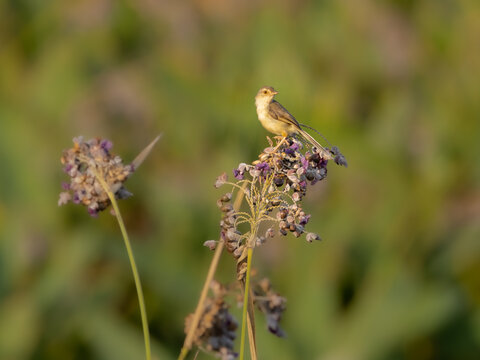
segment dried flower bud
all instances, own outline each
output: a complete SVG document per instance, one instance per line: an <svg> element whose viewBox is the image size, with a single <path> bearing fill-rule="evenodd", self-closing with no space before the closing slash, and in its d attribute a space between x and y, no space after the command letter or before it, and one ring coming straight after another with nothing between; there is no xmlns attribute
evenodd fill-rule
<svg viewBox="0 0 480 360"><path fill-rule="evenodd" d="M230 204L225 204L227 205L223 205L221 208L221 211L226 213L231 211L233 210L233 206Z"/></svg>
<svg viewBox="0 0 480 360"><path fill-rule="evenodd" d="M228 360L236 358L236 354L233 350L234 341L236 336L235 332L238 326L237 322L228 310L228 306L224 299L226 294L226 289L217 282L213 281L211 285L211 289L213 293L213 297L209 297L205 302L204 309L197 327L194 333L193 343L200 347L202 347L209 351L213 352L223 360ZM185 333L187 333L192 324L193 314L189 314L185 320Z"/></svg>
<svg viewBox="0 0 480 360"><path fill-rule="evenodd" d="M346 159L340 151L338 147L334 146L333 145L331 152L334 156L334 162L339 165L343 166L348 167L348 165Z"/></svg>
<svg viewBox="0 0 480 360"><path fill-rule="evenodd" d="M217 241L213 240L209 240L205 241L203 245L207 247L211 250L215 250L215 249L217 245Z"/></svg>
<svg viewBox="0 0 480 360"><path fill-rule="evenodd" d="M224 173L217 177L215 184L215 188L218 188L225 184L228 180L228 177L226 173L224 171Z"/></svg>
<svg viewBox="0 0 480 360"><path fill-rule="evenodd" d="M265 237L268 238L273 238L275 236L275 232L273 228L271 227L267 229L265 233Z"/></svg>
<svg viewBox="0 0 480 360"><path fill-rule="evenodd" d="M277 218L280 219L284 219L286 218L288 214L288 210L284 208L283 208L279 210L277 214Z"/></svg>
<svg viewBox="0 0 480 360"><path fill-rule="evenodd" d="M300 193L296 192L294 194L293 192L292 199L296 202L297 202L301 200L301 196Z"/></svg>
<svg viewBox="0 0 480 360"><path fill-rule="evenodd" d="M262 236L260 236L256 238L256 246L258 246L263 245L266 241L266 237Z"/></svg>
<svg viewBox="0 0 480 360"><path fill-rule="evenodd" d="M255 297L254 296L254 302L260 310L266 316L268 329L271 333L279 337L283 337L286 335L280 326L280 321L284 311L286 310L286 299L273 291L271 287L269 279L264 279L253 285Z"/></svg>
<svg viewBox="0 0 480 360"><path fill-rule="evenodd" d="M223 195L220 200L223 202L229 202L232 198L232 193L227 193Z"/></svg>
<svg viewBox="0 0 480 360"><path fill-rule="evenodd" d="M320 236L318 234L314 233L307 233L306 237L306 241L311 242L313 242L315 240L321 240Z"/></svg>
<svg viewBox="0 0 480 360"><path fill-rule="evenodd" d="M274 184L278 187L282 186L285 182L285 180L283 176L276 176L273 180Z"/></svg>

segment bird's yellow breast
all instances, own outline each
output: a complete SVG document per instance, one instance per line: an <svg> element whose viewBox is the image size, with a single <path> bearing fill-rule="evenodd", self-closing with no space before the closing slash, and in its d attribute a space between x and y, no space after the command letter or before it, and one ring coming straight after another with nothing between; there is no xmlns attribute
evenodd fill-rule
<svg viewBox="0 0 480 360"><path fill-rule="evenodd" d="M291 134L295 132L295 128L292 126L276 119L272 118L269 114L268 108L270 101L266 102L267 101L256 101L256 107L258 118L264 128L268 131L276 135L281 135L283 136L287 134Z"/></svg>

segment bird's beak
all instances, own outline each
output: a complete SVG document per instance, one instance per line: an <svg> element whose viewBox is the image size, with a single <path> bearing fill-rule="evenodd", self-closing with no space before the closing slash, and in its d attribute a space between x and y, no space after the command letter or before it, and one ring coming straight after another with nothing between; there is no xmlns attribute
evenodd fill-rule
<svg viewBox="0 0 480 360"><path fill-rule="evenodd" d="M275 91L275 90L271 93L274 95L278 94L278 91Z"/></svg>

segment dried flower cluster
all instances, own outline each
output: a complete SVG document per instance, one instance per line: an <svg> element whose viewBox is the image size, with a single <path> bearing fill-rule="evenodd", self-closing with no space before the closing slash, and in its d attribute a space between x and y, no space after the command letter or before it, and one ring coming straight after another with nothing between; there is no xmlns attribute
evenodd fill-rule
<svg viewBox="0 0 480 360"><path fill-rule="evenodd" d="M102 176L104 180L114 194L117 199L124 199L132 195L122 186L129 176L134 172L134 165L124 165L121 158L111 153L112 144L109 140L97 138L86 141L81 137L77 137L73 139L74 147L64 151L62 156L61 161L64 166L64 171L70 176L70 183L64 183L63 188L65 191L61 193L58 201L58 205L62 205L71 201L76 204L81 204L87 207L88 211L91 216L97 216L99 212L104 210L111 204L107 194L104 190L96 176Z"/></svg>
<svg viewBox="0 0 480 360"><path fill-rule="evenodd" d="M283 139L277 136L275 146L270 140L270 146L259 155L259 159L250 164L241 163L233 172L236 182L229 182L228 177L225 173L218 177L215 184L217 188L223 185L232 185L232 191L223 195L217 202L223 216L220 222L221 232L221 238L225 243L227 249L238 261L244 258L246 248L260 245L275 235L275 231L271 226L263 235L258 232L260 224L267 221L276 224L280 235L286 235L290 231L295 237L299 237L306 232L305 227L309 221L311 216L304 211L301 206L301 201L306 194L309 185L313 185L327 177L327 162L315 148L305 151L302 143L293 138ZM247 211L235 211L230 203L233 190L243 191L249 208ZM314 233L307 233L306 241L320 240L319 236ZM243 275L244 265L240 263L237 272L240 280ZM244 223L249 224L246 231L242 232L238 228ZM337 149L336 157L341 164L343 157ZM273 210L277 210L276 216L272 215ZM213 247L212 242L206 246Z"/></svg>
<svg viewBox="0 0 480 360"><path fill-rule="evenodd" d="M286 299L275 292L272 289L270 281L266 277L254 286L254 301L259 309L266 317L268 330L275 335L283 338L285 335L284 331L280 327L280 321L284 311L286 310Z"/></svg>
<svg viewBox="0 0 480 360"><path fill-rule="evenodd" d="M193 343L206 351L211 352L223 360L232 360L236 358L238 354L233 351L234 341L236 336L235 332L238 326L237 322L228 311L228 305L224 300L227 293L226 289L219 282L212 281L210 288L214 296L206 299L203 312L199 323L195 331L194 336ZM194 314L190 314L185 320L185 333L188 333Z"/></svg>
<svg viewBox="0 0 480 360"><path fill-rule="evenodd" d="M321 240L318 235L304 230L311 217L302 209L301 202L307 193L308 187L326 178L328 160L322 156L323 152L315 148L305 149L302 143L294 138L275 137L275 143L268 137L269 145L252 164L241 163L233 172L234 181L229 181L227 174L223 173L216 180L214 187L231 186L231 190L220 197L217 201L217 205L222 213L220 224L220 240L237 261L237 278L242 284L246 284L247 261L250 249L265 243L267 239L272 238L277 234L285 236L290 232L297 238L306 233L306 241ZM281 337L285 335L279 324L286 307L286 300L272 290L269 280L265 279L253 286L255 304L266 315L269 332ZM246 210L235 209L231 203L234 191L243 193ZM347 166L346 160L336 147L332 147L331 152L337 164ZM217 245L217 241L209 240L203 244L213 250ZM264 232L260 230L260 225L265 222L272 224ZM241 303L246 300L245 293L242 298Z"/></svg>

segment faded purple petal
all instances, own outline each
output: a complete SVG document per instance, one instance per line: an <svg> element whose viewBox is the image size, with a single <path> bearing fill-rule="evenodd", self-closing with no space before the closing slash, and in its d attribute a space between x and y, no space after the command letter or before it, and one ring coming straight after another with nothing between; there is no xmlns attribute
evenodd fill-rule
<svg viewBox="0 0 480 360"><path fill-rule="evenodd" d="M307 159L303 156L301 156L301 162L304 169L307 170L309 165L309 163Z"/></svg>
<svg viewBox="0 0 480 360"><path fill-rule="evenodd" d="M69 173L73 166L72 164L66 164L63 169L63 170L65 173Z"/></svg>
<svg viewBox="0 0 480 360"><path fill-rule="evenodd" d="M113 144L110 140L104 139L103 139L100 144L100 147L106 151L108 152L113 146Z"/></svg>
<svg viewBox="0 0 480 360"><path fill-rule="evenodd" d="M300 225L305 226L309 221L311 217L311 216L312 215L308 214L304 216L303 216L301 220L300 221Z"/></svg>
<svg viewBox="0 0 480 360"><path fill-rule="evenodd" d="M87 210L91 217L98 217L98 209L95 209L88 207Z"/></svg>
<svg viewBox="0 0 480 360"><path fill-rule="evenodd" d="M242 172L238 169L234 169L233 172L234 177L238 180L243 180L244 178L244 176Z"/></svg>
<svg viewBox="0 0 480 360"><path fill-rule="evenodd" d="M339 165L346 167L348 167L348 164L345 158L342 154L341 154L334 156L334 162Z"/></svg>
<svg viewBox="0 0 480 360"><path fill-rule="evenodd" d="M300 218L299 224L303 226L305 226L309 221L311 217L311 215L309 214L307 215L306 215Z"/></svg>
<svg viewBox="0 0 480 360"><path fill-rule="evenodd" d="M76 204L79 204L81 202L78 193L75 193L73 197L73 198L72 202Z"/></svg>
<svg viewBox="0 0 480 360"><path fill-rule="evenodd" d="M256 169L261 170L269 170L270 168L268 164L269 163L264 162L260 162L262 163L259 163L255 165Z"/></svg>

